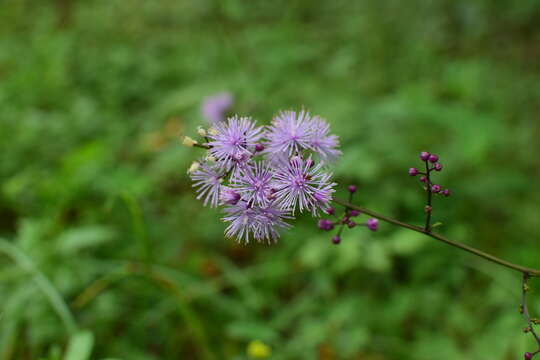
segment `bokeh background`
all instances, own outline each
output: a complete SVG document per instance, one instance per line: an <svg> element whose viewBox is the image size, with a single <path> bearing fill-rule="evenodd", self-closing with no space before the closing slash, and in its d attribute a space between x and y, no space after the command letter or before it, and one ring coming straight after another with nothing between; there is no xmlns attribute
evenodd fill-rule
<svg viewBox="0 0 540 360"><path fill-rule="evenodd" d="M235 96L234 112L267 122L281 109L305 108L328 119L342 143L343 156L334 169L342 198L347 184L358 184L357 203L414 224L422 224L424 196L417 181L407 176L407 168L419 165L418 152L426 150L439 154L445 169L436 180L453 191L452 198L435 200L434 220L443 222L439 232L523 265L540 268L539 191L540 1L439 0L379 1L250 0L1 0L0 5L0 339L0 359L84 360L89 359L247 359L256 339L272 349L271 359L519 359L524 351L535 348L518 313L520 275L404 230L383 224L375 234L362 229L346 232L342 245L332 246L329 234L318 231L311 217L300 217L277 245L251 244L246 246L224 239L220 212L204 208L194 197L186 170L200 152L180 145L179 134L195 134L197 125L206 125L200 111L202 98L225 90ZM540 282L532 281L531 311L540 314Z"/></svg>

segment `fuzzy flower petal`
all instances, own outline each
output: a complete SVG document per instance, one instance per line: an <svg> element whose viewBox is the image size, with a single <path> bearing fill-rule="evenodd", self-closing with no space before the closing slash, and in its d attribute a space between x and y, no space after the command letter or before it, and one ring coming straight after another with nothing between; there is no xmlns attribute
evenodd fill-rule
<svg viewBox="0 0 540 360"><path fill-rule="evenodd" d="M215 166L210 166L207 164L200 164L196 170L190 173L191 178L193 182L192 186L197 188L196 192L198 193L197 199L204 198L203 205L205 206L209 203L210 207L217 207L218 203L222 179L224 175L222 170L221 170Z"/></svg>
<svg viewBox="0 0 540 360"><path fill-rule="evenodd" d="M273 171L266 162L260 161L251 166L246 166L239 170L239 174L232 180L231 187L238 192L245 201L254 203L254 204L263 206L269 203L272 193Z"/></svg>
<svg viewBox="0 0 540 360"><path fill-rule="evenodd" d="M327 162L331 162L337 159L342 153L336 148L339 147L339 138L335 135L329 135L330 127L328 123L323 119L315 115L311 122L310 131L310 138L309 147L318 154L321 160Z"/></svg>

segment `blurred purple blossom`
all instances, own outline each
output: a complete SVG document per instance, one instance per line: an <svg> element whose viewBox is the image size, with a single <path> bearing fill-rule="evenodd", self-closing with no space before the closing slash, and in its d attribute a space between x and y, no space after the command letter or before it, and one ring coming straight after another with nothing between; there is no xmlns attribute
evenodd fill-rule
<svg viewBox="0 0 540 360"><path fill-rule="evenodd" d="M217 207L218 203L220 190L223 176L223 172L219 170L216 166L210 166L207 164L200 164L196 170L190 173L191 178L193 182L192 186L197 188L196 193L198 194L197 199L204 198L203 205L205 206L209 203L211 207Z"/></svg>
<svg viewBox="0 0 540 360"><path fill-rule="evenodd" d="M234 100L232 94L227 92L223 92L204 98L201 106L201 110L202 114L210 123L210 124L214 125L225 120L226 113L232 105Z"/></svg>

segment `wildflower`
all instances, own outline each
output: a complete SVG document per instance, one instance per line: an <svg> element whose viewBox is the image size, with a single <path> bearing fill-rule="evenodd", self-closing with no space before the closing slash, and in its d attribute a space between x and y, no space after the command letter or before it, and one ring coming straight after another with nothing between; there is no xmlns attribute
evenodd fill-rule
<svg viewBox="0 0 540 360"><path fill-rule="evenodd" d="M209 151L226 170L230 170L235 164L244 164L252 155L252 151L257 141L262 137L262 127L256 127L254 122L249 117L240 117L234 116L226 122L222 122L215 124L215 133L208 131L208 136L211 141L207 144L211 147Z"/></svg>
<svg viewBox="0 0 540 360"><path fill-rule="evenodd" d="M310 132L311 120L308 112L303 110L297 114L295 111L286 111L282 112L273 119L271 126L268 127L266 137L268 138L267 147L267 152L272 154L283 153L290 155L297 153L304 149L310 148L312 138Z"/></svg>
<svg viewBox="0 0 540 360"><path fill-rule="evenodd" d="M315 116L310 123L309 148L317 153L322 161L330 162L335 160L341 155L341 151L337 150L339 143L338 137L335 135L328 135L331 126L323 119L317 116Z"/></svg>
<svg viewBox="0 0 540 360"><path fill-rule="evenodd" d="M229 93L225 92L223 93L219 93L204 99L201 107L201 111L203 115L211 124L215 124L221 122L225 120L225 115L227 111L231 106L233 102L233 96Z"/></svg>
<svg viewBox="0 0 540 360"><path fill-rule="evenodd" d="M287 165L276 171L274 175L275 197L282 208L291 210L293 215L298 204L301 213L305 209L311 211L315 216L319 209L323 210L327 209L332 198L331 194L335 191L333 188L336 184L330 182L331 174L322 171L322 163L312 166L311 157L305 161L298 157L293 157Z"/></svg>
<svg viewBox="0 0 540 360"><path fill-rule="evenodd" d="M258 205L265 205L269 202L272 188L273 173L266 163L261 161L251 166L246 166L239 170L239 175L235 177L231 185L236 191L240 193L244 200L249 202L253 202Z"/></svg>
<svg viewBox="0 0 540 360"><path fill-rule="evenodd" d="M197 199L205 198L203 204L205 206L209 203L211 207L216 207L218 204L219 195L222 181L224 174L215 166L210 166L206 164L199 164L198 168L190 174L193 182L192 186L198 188L196 191L198 194Z"/></svg>

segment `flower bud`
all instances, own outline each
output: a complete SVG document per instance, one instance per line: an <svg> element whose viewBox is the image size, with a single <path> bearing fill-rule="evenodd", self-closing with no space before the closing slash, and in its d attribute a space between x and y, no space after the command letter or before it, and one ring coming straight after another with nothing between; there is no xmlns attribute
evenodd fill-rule
<svg viewBox="0 0 540 360"><path fill-rule="evenodd" d="M443 170L442 169L442 165L439 163L435 163L434 166L434 170L439 171Z"/></svg>
<svg viewBox="0 0 540 360"><path fill-rule="evenodd" d="M234 205L236 205L239 201L241 199L241 195L232 189L227 187L223 188L220 193L220 199L223 204Z"/></svg>
<svg viewBox="0 0 540 360"><path fill-rule="evenodd" d="M189 168L187 172L188 174L191 173L192 173L199 169L200 163L196 161L194 161Z"/></svg>
<svg viewBox="0 0 540 360"><path fill-rule="evenodd" d="M332 238L332 243L337 245L338 244L341 242L341 239L339 235L337 235Z"/></svg>
<svg viewBox="0 0 540 360"><path fill-rule="evenodd" d="M256 152L260 152L264 150L265 148L262 144L258 143L255 146L255 150Z"/></svg>
<svg viewBox="0 0 540 360"><path fill-rule="evenodd" d="M427 177L425 176L421 176L419 179L420 182L426 183L427 181Z"/></svg>
<svg viewBox="0 0 540 360"><path fill-rule="evenodd" d="M347 224L348 228L352 228L356 226L357 224L353 221L351 220L350 222L349 220Z"/></svg>
<svg viewBox="0 0 540 360"><path fill-rule="evenodd" d="M217 135L218 133L218 131L214 128L212 127L208 129L207 133L213 136Z"/></svg>
<svg viewBox="0 0 540 360"><path fill-rule="evenodd" d="M451 193L449 189L446 189L442 191L442 194L446 197L450 196L450 192Z"/></svg>
<svg viewBox="0 0 540 360"><path fill-rule="evenodd" d="M326 209L323 211L329 215L333 215L335 213L335 209L332 207L330 207Z"/></svg>
<svg viewBox="0 0 540 360"><path fill-rule="evenodd" d="M414 168L410 168L408 172L409 176L416 176L418 173L418 169Z"/></svg>
<svg viewBox="0 0 540 360"><path fill-rule="evenodd" d="M430 154L428 158L428 161L432 163L436 163L439 159L439 157L438 156L434 154Z"/></svg>
<svg viewBox="0 0 540 360"><path fill-rule="evenodd" d="M531 360L533 358L533 354L529 352L526 352L524 355L524 359L527 360Z"/></svg>
<svg viewBox="0 0 540 360"><path fill-rule="evenodd" d="M420 159L423 161L427 161L429 159L430 155L430 153L425 151L420 153Z"/></svg>
<svg viewBox="0 0 540 360"><path fill-rule="evenodd" d="M188 136L184 136L182 142L182 144L189 147L193 147L194 145L198 143L197 141Z"/></svg>
<svg viewBox="0 0 540 360"><path fill-rule="evenodd" d="M356 192L357 191L357 187L354 185L349 185L348 187L348 191L352 194Z"/></svg>
<svg viewBox="0 0 540 360"><path fill-rule="evenodd" d="M207 136L207 132L206 131L203 127L199 126L198 125L197 131L200 136L205 137Z"/></svg>
<svg viewBox="0 0 540 360"><path fill-rule="evenodd" d="M320 219L318 223L319 230L320 229L325 231L329 231L333 229L334 227L333 222L327 219Z"/></svg>
<svg viewBox="0 0 540 360"><path fill-rule="evenodd" d="M441 187L439 185L435 184L433 186L432 184L431 191L434 193L439 193L437 192L441 191Z"/></svg>
<svg viewBox="0 0 540 360"><path fill-rule="evenodd" d="M350 210L349 212L349 216L351 217L355 217L359 215L360 213L360 211L356 210L352 209L354 210Z"/></svg>
<svg viewBox="0 0 540 360"><path fill-rule="evenodd" d="M377 231L378 227L378 220L374 218L371 218L367 220L366 225L369 229L373 231Z"/></svg>

